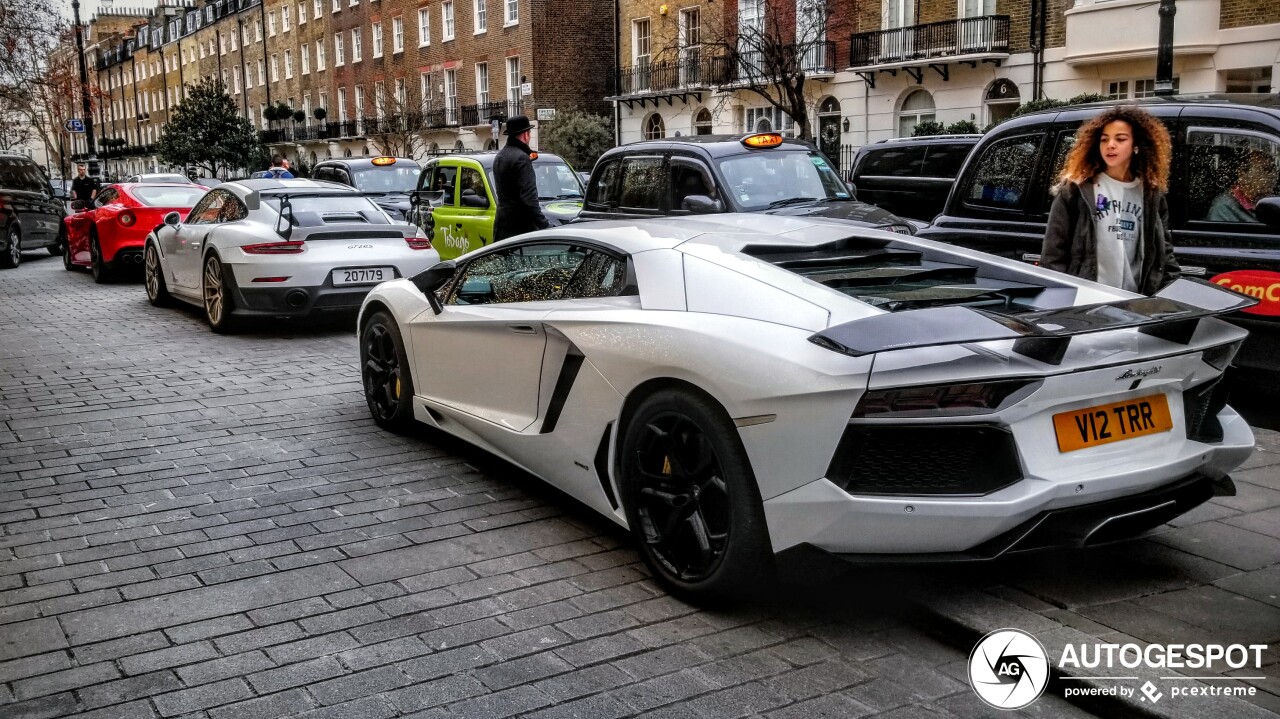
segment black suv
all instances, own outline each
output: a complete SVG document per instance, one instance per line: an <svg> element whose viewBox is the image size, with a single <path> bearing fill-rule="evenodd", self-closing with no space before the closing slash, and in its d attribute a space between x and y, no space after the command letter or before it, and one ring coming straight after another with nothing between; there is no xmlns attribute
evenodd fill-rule
<svg viewBox="0 0 1280 719"><path fill-rule="evenodd" d="M4 228L0 238L0 268L13 268L20 264L22 251L45 249L52 255L60 255L65 236L62 219L66 216L65 202L66 192L54 187L37 164L25 156L0 152L0 224Z"/></svg>
<svg viewBox="0 0 1280 719"><path fill-rule="evenodd" d="M1258 298L1260 303L1231 319L1252 332L1236 361L1244 367L1280 370L1280 209L1280 99L1275 95L1205 95L1147 99L1138 103L1165 123L1173 139L1173 159L1168 200L1175 250L1183 272ZM1030 262L1038 261L1051 200L1050 193L1081 124L1112 103L1095 104L1044 111L1007 120L985 135L972 151L950 193L943 213L919 235ZM1242 203L1235 197L1244 183L1266 187L1261 197Z"/></svg>
<svg viewBox="0 0 1280 719"><path fill-rule="evenodd" d="M901 216L923 221L931 221L943 209L952 185L969 153L983 136L976 134L964 134L889 139L861 146L855 156L849 178L860 200L870 203Z"/></svg>
<svg viewBox="0 0 1280 719"><path fill-rule="evenodd" d="M708 135L641 141L607 151L595 165L579 220L640 218L728 212L759 212L783 215L818 216L846 220L861 226L912 234L915 226L883 209L856 200L832 163L812 144L771 133L723 136Z"/></svg>
<svg viewBox="0 0 1280 719"><path fill-rule="evenodd" d="M386 212L393 221L404 222L410 207L410 195L415 189L421 166L412 159L383 156L368 158L351 158L328 160L318 163L310 174L312 179L329 181L351 186L362 192Z"/></svg>

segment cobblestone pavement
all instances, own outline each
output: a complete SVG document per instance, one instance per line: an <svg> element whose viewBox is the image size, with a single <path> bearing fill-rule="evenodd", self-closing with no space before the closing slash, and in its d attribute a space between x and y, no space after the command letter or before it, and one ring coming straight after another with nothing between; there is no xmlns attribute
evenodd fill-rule
<svg viewBox="0 0 1280 719"><path fill-rule="evenodd" d="M86 274L63 272L59 259L29 256L19 269L0 273L0 717L277 717L599 717L954 717L1011 716L982 706L963 679L967 650L933 639L901 608L929 576L863 572L812 587L786 589L768 602L717 611L699 610L668 597L652 582L624 533L565 496L481 452L434 434L401 437L378 430L368 418L358 383L354 339L348 329L264 329L229 337L212 336L194 310L150 308L138 284L95 285ZM1232 591L1277 589L1274 575L1251 576L1230 561L1200 559L1188 584L1245 576ZM1275 536L1274 511L1243 505L1212 520L1261 537ZM1071 719L1091 715L1048 694L1023 714ZM1203 536L1182 537L1175 530L1153 540L1173 555ZM1169 606L1143 607L1133 587L1117 598L1157 615ZM1056 575L1065 587L1085 570L1074 567ZM993 583L984 577L959 589L981 589Z"/></svg>

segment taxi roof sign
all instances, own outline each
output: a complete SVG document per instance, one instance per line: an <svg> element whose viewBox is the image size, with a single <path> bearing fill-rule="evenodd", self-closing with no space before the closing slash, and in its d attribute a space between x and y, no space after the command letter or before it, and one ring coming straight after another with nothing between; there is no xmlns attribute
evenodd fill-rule
<svg viewBox="0 0 1280 719"><path fill-rule="evenodd" d="M395 164L397 160L397 158L389 156L380 156L372 159L371 162L374 166L387 166Z"/></svg>
<svg viewBox="0 0 1280 719"><path fill-rule="evenodd" d="M775 147L781 144L784 139L782 135L778 133L757 133L744 137L741 141L743 145L749 148L766 148Z"/></svg>

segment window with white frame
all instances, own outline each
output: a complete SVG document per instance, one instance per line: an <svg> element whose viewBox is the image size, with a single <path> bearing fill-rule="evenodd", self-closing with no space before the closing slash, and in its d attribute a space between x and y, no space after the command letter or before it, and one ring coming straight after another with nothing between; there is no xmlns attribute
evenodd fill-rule
<svg viewBox="0 0 1280 719"><path fill-rule="evenodd" d="M238 67L234 72L231 73L231 77L233 90L233 94L237 95L240 94L240 72Z"/></svg>
<svg viewBox="0 0 1280 719"><path fill-rule="evenodd" d="M517 24L519 20L519 0L504 0L504 26L508 26Z"/></svg>
<svg viewBox="0 0 1280 719"><path fill-rule="evenodd" d="M764 0L738 0L738 31L740 37L756 37L763 30Z"/></svg>
<svg viewBox="0 0 1280 719"><path fill-rule="evenodd" d="M340 122L346 122L348 117L346 98L346 88L339 87L337 92L338 110Z"/></svg>
<svg viewBox="0 0 1280 719"><path fill-rule="evenodd" d="M910 137L916 126L922 123L935 121L935 101L927 90L919 89L910 93L904 100L898 115L898 137Z"/></svg>
<svg viewBox="0 0 1280 719"><path fill-rule="evenodd" d="M262 23L260 19L254 21L254 26L255 42L261 42L263 38L262 29Z"/></svg>
<svg viewBox="0 0 1280 719"><path fill-rule="evenodd" d="M453 40L455 36L455 23L454 4L452 0L446 0L441 4L442 24L442 40L447 41Z"/></svg>
<svg viewBox="0 0 1280 719"><path fill-rule="evenodd" d="M318 103L317 107L325 108L327 114L332 114L331 110L328 103L328 98L327 91L320 91Z"/></svg>
<svg viewBox="0 0 1280 719"><path fill-rule="evenodd" d="M321 17L323 10L323 0L313 0L313 15L317 20Z"/></svg>
<svg viewBox="0 0 1280 719"><path fill-rule="evenodd" d="M961 4L962 18L971 18L992 15L996 13L996 0L960 0Z"/></svg>
<svg viewBox="0 0 1280 719"><path fill-rule="evenodd" d="M383 55L383 26L381 22L376 22L371 25L371 34L372 56L375 58L381 58Z"/></svg>
<svg viewBox="0 0 1280 719"><path fill-rule="evenodd" d="M418 9L418 29L419 47L430 45L430 10L427 6Z"/></svg>
<svg viewBox="0 0 1280 719"><path fill-rule="evenodd" d="M452 121L456 121L456 117L457 99L456 95L457 87L457 75L456 70L445 70L444 75L445 84L444 85L446 117Z"/></svg>
<svg viewBox="0 0 1280 719"><path fill-rule="evenodd" d="M430 73L423 71L420 75L420 91L421 107L424 111L431 105L434 95L431 77Z"/></svg>
<svg viewBox="0 0 1280 719"><path fill-rule="evenodd" d="M648 67L651 55L651 24L649 18L643 18L632 21L632 38L633 64L637 67Z"/></svg>
<svg viewBox="0 0 1280 719"><path fill-rule="evenodd" d="M297 16L298 14L297 24L300 26L305 24L307 19L306 4L305 0L299 0L297 8Z"/></svg>
<svg viewBox="0 0 1280 719"><path fill-rule="evenodd" d="M353 63L362 61L362 31L360 27L356 27L351 29L351 58Z"/></svg>
<svg viewBox="0 0 1280 719"><path fill-rule="evenodd" d="M508 97L508 101L512 106L509 112L516 113L521 101L521 78L520 57L511 57L506 60Z"/></svg>
<svg viewBox="0 0 1280 719"><path fill-rule="evenodd" d="M915 0L882 0L882 19L883 29L892 29L910 26L915 22Z"/></svg>
<svg viewBox="0 0 1280 719"><path fill-rule="evenodd" d="M334 34L334 66L339 67L343 66L345 62L344 56L343 37L341 31Z"/></svg>
<svg viewBox="0 0 1280 719"><path fill-rule="evenodd" d="M199 59L204 59L206 56L205 48L202 42L198 47Z"/></svg>
<svg viewBox="0 0 1280 719"><path fill-rule="evenodd" d="M363 88L362 86L356 86L354 89L354 117L359 118L364 117L365 113L365 98Z"/></svg>
<svg viewBox="0 0 1280 719"><path fill-rule="evenodd" d="M224 35L219 35L219 55L226 55L227 49L227 37Z"/></svg>
<svg viewBox="0 0 1280 719"><path fill-rule="evenodd" d="M404 112L407 106L407 97L406 82L404 78L397 78L395 82L395 100L397 112Z"/></svg>
<svg viewBox="0 0 1280 719"><path fill-rule="evenodd" d="M486 106L489 102L489 75L487 63L477 63L475 67L476 73L476 96L477 104Z"/></svg>
<svg viewBox="0 0 1280 719"><path fill-rule="evenodd" d="M350 0L350 6L354 7L358 5L359 4L359 0Z"/></svg>
<svg viewBox="0 0 1280 719"><path fill-rule="evenodd" d="M383 82L380 81L375 84L375 115L381 120L385 115L385 108L386 102L385 87Z"/></svg>
<svg viewBox="0 0 1280 719"><path fill-rule="evenodd" d="M286 4L282 6L280 11L281 15L281 32L290 32L290 6Z"/></svg>
<svg viewBox="0 0 1280 719"><path fill-rule="evenodd" d="M744 114L745 127L743 132L790 132L794 127L794 120L788 115L774 106L764 107L747 108Z"/></svg>
<svg viewBox="0 0 1280 719"><path fill-rule="evenodd" d="M487 31L487 7L486 9L487 0L473 0L474 8L474 34L481 34Z"/></svg>
<svg viewBox="0 0 1280 719"><path fill-rule="evenodd" d="M1105 95L1110 99L1137 99L1155 96L1155 78L1146 79L1109 81L1105 85ZM1174 77L1173 84L1175 93L1179 91L1180 78Z"/></svg>
<svg viewBox="0 0 1280 719"><path fill-rule="evenodd" d="M341 0L332 0L331 12L335 13L341 11Z"/></svg>
<svg viewBox="0 0 1280 719"><path fill-rule="evenodd" d="M323 40L317 40L315 44L316 56L316 67L317 71L322 71L326 69L326 54L325 45Z"/></svg>
<svg viewBox="0 0 1280 719"><path fill-rule="evenodd" d="M404 51L404 28L403 17L398 16L393 18L392 22L393 34L393 54Z"/></svg>
<svg viewBox="0 0 1280 719"><path fill-rule="evenodd" d="M272 82L276 82L279 80L278 65L278 56L274 54L270 56L270 68L271 72L270 76Z"/></svg>
<svg viewBox="0 0 1280 719"><path fill-rule="evenodd" d="M267 31L268 37L274 37L276 34L276 16L274 11L267 13Z"/></svg>
<svg viewBox="0 0 1280 719"><path fill-rule="evenodd" d="M303 98L302 109L304 116L304 126L310 126L312 119L310 94L309 94Z"/></svg>
<svg viewBox="0 0 1280 719"><path fill-rule="evenodd" d="M257 59L258 83L261 86L266 84L266 80L265 63L263 59Z"/></svg>
<svg viewBox="0 0 1280 719"><path fill-rule="evenodd" d="M303 44L300 49L301 74L305 76L310 73L310 46Z"/></svg>
<svg viewBox="0 0 1280 719"><path fill-rule="evenodd" d="M292 79L293 75L293 65L292 52L289 48L284 51L284 61L285 79Z"/></svg>

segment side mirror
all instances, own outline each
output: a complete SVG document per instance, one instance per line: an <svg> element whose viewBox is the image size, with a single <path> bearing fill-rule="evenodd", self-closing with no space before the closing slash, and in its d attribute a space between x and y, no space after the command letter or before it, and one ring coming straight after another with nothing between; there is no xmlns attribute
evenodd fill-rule
<svg viewBox="0 0 1280 719"><path fill-rule="evenodd" d="M163 221L164 225L171 226L176 226L180 224L181 220L181 216L179 212L175 211L171 211L164 216Z"/></svg>
<svg viewBox="0 0 1280 719"><path fill-rule="evenodd" d="M1257 201L1256 206L1256 216L1262 222L1272 227L1280 227L1280 196L1268 196Z"/></svg>
<svg viewBox="0 0 1280 719"><path fill-rule="evenodd" d="M453 278L456 268L456 262L449 260L439 263L415 275L411 280L417 289L424 294L436 314L440 314L443 309L436 292L445 286Z"/></svg>
<svg viewBox="0 0 1280 719"><path fill-rule="evenodd" d="M71 203L71 210L74 212L80 212L84 211L87 207L87 203L82 200L73 200Z"/></svg>
<svg viewBox="0 0 1280 719"><path fill-rule="evenodd" d="M851 199L857 200L857 188L855 183L851 180L846 183L851 195Z"/></svg>
<svg viewBox="0 0 1280 719"><path fill-rule="evenodd" d="M718 200L714 200L708 196L704 195L691 195L684 198L682 202L682 209L695 214L706 214L722 212L724 207Z"/></svg>

